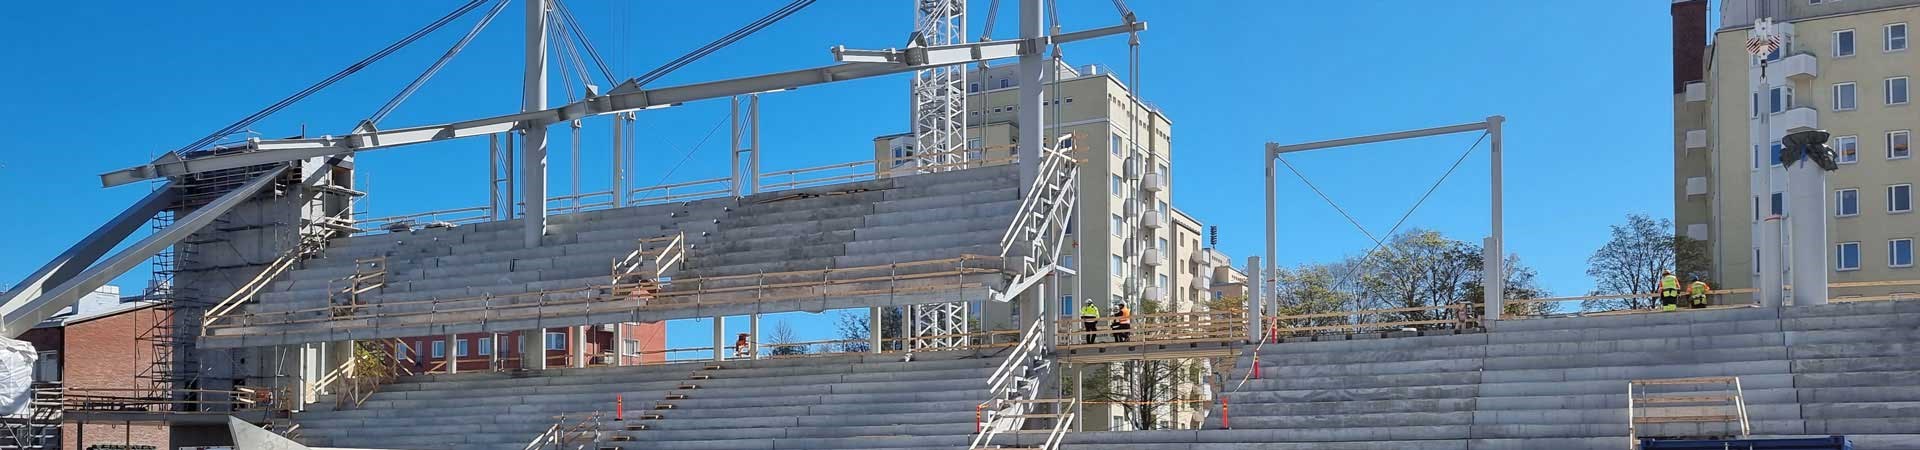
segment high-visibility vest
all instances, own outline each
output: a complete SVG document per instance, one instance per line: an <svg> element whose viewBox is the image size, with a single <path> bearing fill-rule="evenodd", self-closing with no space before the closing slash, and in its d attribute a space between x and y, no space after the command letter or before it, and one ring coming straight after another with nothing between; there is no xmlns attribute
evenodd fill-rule
<svg viewBox="0 0 1920 450"><path fill-rule="evenodd" d="M1130 317L1131 313L1129 308L1123 306L1116 312L1115 316L1114 323L1119 324L1130 324Z"/></svg>
<svg viewBox="0 0 1920 450"><path fill-rule="evenodd" d="M1690 294L1697 296L1703 296L1707 294L1710 289L1707 283L1703 281L1695 281L1690 286Z"/></svg>
<svg viewBox="0 0 1920 450"><path fill-rule="evenodd" d="M1081 310L1081 316L1084 318L1095 318L1099 316L1099 310L1096 306L1090 305L1086 305Z"/></svg>
<svg viewBox="0 0 1920 450"><path fill-rule="evenodd" d="M1679 289L1679 282L1677 276L1671 275L1665 275L1660 281L1660 288L1663 293L1677 293Z"/></svg>

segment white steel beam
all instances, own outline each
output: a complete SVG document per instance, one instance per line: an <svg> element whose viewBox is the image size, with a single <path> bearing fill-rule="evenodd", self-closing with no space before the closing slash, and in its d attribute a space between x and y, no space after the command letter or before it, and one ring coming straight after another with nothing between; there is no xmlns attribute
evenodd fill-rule
<svg viewBox="0 0 1920 450"><path fill-rule="evenodd" d="M17 299L38 297L46 288L53 287L65 282L91 265L134 232L142 228L148 221L178 198L178 193L171 182L156 190L101 226L25 279L13 285L9 291L0 294L0 314L10 311L9 306Z"/></svg>
<svg viewBox="0 0 1920 450"><path fill-rule="evenodd" d="M15 337L64 308L73 304L81 297L164 249L190 236L267 186L285 170L286 165L264 172L248 183L227 193L178 220L174 224L139 241L97 265L90 267L39 296L13 306L0 315L0 336Z"/></svg>
<svg viewBox="0 0 1920 450"><path fill-rule="evenodd" d="M525 248L539 247L545 229L547 212L547 126L553 122L529 121L523 128L522 163L521 168ZM523 81L523 114L547 111L547 27L548 0L526 0L525 63ZM432 138L420 136L428 141Z"/></svg>
<svg viewBox="0 0 1920 450"><path fill-rule="evenodd" d="M1042 40L1020 40L970 44L967 52L933 52L923 64L891 62L855 62L808 69L654 89L643 89L629 81L606 95L592 97L563 106L466 121L382 131L376 130L357 131L346 136L271 140L253 139L232 149L232 153L180 160L170 156L142 165L101 174L102 184L109 187L150 179L378 149L501 132L517 128L529 129L571 119L712 99L914 71L929 67L975 63L1039 52ZM1063 43L1147 29L1143 21L1053 36L1051 41Z"/></svg>

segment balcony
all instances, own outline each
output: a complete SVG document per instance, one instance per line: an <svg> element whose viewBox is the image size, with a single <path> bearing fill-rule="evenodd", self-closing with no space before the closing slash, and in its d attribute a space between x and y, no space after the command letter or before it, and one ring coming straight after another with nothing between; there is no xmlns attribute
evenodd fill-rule
<svg viewBox="0 0 1920 450"><path fill-rule="evenodd" d="M1162 264L1164 260L1164 253L1161 249L1155 248L1146 248L1142 257L1142 263L1148 266L1158 266Z"/></svg>
<svg viewBox="0 0 1920 450"><path fill-rule="evenodd" d="M1125 218L1136 218L1142 215L1144 207L1138 200L1126 202L1123 207Z"/></svg>
<svg viewBox="0 0 1920 450"><path fill-rule="evenodd" d="M1693 149L1705 148L1707 145L1707 132L1703 129L1698 130L1690 130L1685 133L1685 148L1690 150Z"/></svg>
<svg viewBox="0 0 1920 450"><path fill-rule="evenodd" d="M1817 59L1812 55L1804 53L1799 53L1781 59L1769 64L1768 69L1770 82L1780 76L1788 80L1802 81L1813 78L1818 76L1818 68Z"/></svg>
<svg viewBox="0 0 1920 450"><path fill-rule="evenodd" d="M1206 290L1210 290L1212 283L1212 277L1193 277L1191 282L1191 286L1193 289Z"/></svg>
<svg viewBox="0 0 1920 450"><path fill-rule="evenodd" d="M1691 177L1686 179L1685 187L1686 195L1690 196L1705 195L1708 189L1707 180L1705 177Z"/></svg>
<svg viewBox="0 0 1920 450"><path fill-rule="evenodd" d="M1819 128L1818 115L1817 111L1809 107L1797 107L1774 115L1770 118L1769 127L1774 137L1783 136L1791 133Z"/></svg>
<svg viewBox="0 0 1920 450"><path fill-rule="evenodd" d="M1156 210L1146 210L1142 219L1142 225L1150 229L1158 229L1164 226L1166 221L1165 215L1162 211Z"/></svg>
<svg viewBox="0 0 1920 450"><path fill-rule="evenodd" d="M1142 299L1150 301L1162 301L1165 297L1165 288L1161 287L1155 286L1153 287L1147 287L1142 293Z"/></svg>
<svg viewBox="0 0 1920 450"><path fill-rule="evenodd" d="M1147 177L1140 180L1140 188L1145 189L1149 192L1158 192L1167 190L1167 174L1161 173L1158 170L1147 172Z"/></svg>

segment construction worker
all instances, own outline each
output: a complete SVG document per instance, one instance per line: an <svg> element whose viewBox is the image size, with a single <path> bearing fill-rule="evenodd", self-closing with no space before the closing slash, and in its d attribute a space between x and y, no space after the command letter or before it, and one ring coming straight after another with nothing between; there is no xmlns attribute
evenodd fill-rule
<svg viewBox="0 0 1920 450"><path fill-rule="evenodd" d="M1131 311L1123 302L1115 302L1113 307L1114 311L1111 327L1115 342L1129 342L1131 333L1122 330L1131 330L1130 321Z"/></svg>
<svg viewBox="0 0 1920 450"><path fill-rule="evenodd" d="M1082 321L1084 334L1084 340L1086 344L1092 344L1096 343L1097 337L1097 322L1100 312L1093 300L1088 299L1079 314Z"/></svg>
<svg viewBox="0 0 1920 450"><path fill-rule="evenodd" d="M1693 277L1688 290L1692 308L1698 309L1707 307L1707 293L1711 290L1709 285L1697 277Z"/></svg>
<svg viewBox="0 0 1920 450"><path fill-rule="evenodd" d="M1661 278L1659 282L1659 288L1662 311L1675 311L1677 308L1677 304L1680 287L1679 278L1675 276L1671 270L1664 270Z"/></svg>
<svg viewBox="0 0 1920 450"><path fill-rule="evenodd" d="M752 355L752 345L749 333L739 333L734 344L734 358L746 358Z"/></svg>

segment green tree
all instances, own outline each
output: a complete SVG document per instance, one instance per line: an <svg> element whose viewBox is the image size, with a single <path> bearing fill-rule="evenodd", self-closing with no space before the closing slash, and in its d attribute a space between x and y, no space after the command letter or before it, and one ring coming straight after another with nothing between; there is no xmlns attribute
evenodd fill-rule
<svg viewBox="0 0 1920 450"><path fill-rule="evenodd" d="M1595 280L1595 288L1590 295L1648 294L1644 297L1607 300L1591 300L1582 302L1582 309L1591 311L1650 308L1658 301L1655 295L1663 271L1676 269L1676 248L1681 246L1683 237L1676 238L1672 231L1673 225L1670 219L1654 219L1642 214L1629 214L1625 223L1610 226L1611 235L1609 240L1589 257L1586 273ZM1697 246L1689 244L1689 250L1695 250Z"/></svg>

